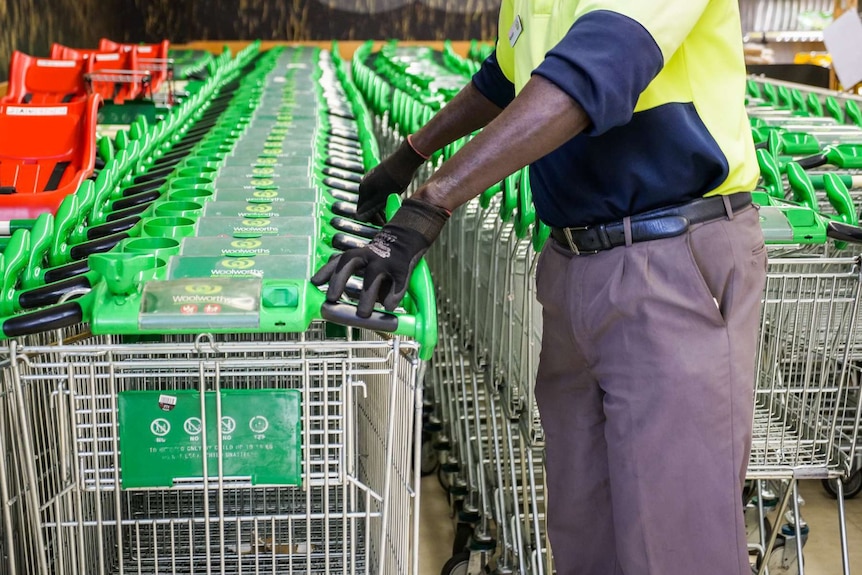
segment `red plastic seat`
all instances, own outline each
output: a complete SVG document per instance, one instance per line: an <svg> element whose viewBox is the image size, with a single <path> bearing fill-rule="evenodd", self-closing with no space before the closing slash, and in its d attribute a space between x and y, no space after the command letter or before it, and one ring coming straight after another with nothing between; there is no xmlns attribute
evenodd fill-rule
<svg viewBox="0 0 862 575"><path fill-rule="evenodd" d="M0 105L0 222L15 219L33 219L46 212L55 212L64 198L76 191L85 179L92 175L96 156L96 129L98 110L102 98L93 93L85 99L63 104L31 104L21 105L8 103Z"/></svg>
<svg viewBox="0 0 862 575"><path fill-rule="evenodd" d="M66 103L86 98L87 91L83 76L84 70L84 61L75 59L67 60L56 60L32 57L19 51L13 51L10 63L8 90L6 95L0 99L0 103L43 104Z"/></svg>
<svg viewBox="0 0 862 575"><path fill-rule="evenodd" d="M90 91L99 94L103 100L110 100L117 104L152 93L152 74L140 65L137 48L133 46L114 51L104 51L96 49L74 49L54 43L51 49L52 58L84 61L84 80L89 86Z"/></svg>
<svg viewBox="0 0 862 575"><path fill-rule="evenodd" d="M49 55L50 59L73 60L77 60L84 59L90 55L104 52L98 48L88 49L83 49L73 48L54 42L56 43L52 43Z"/></svg>
<svg viewBox="0 0 862 575"><path fill-rule="evenodd" d="M98 49L105 52L135 49L138 55L138 62L142 69L151 71L151 88L154 93L158 91L163 83L172 77L173 72L169 57L170 42L166 40L155 44L128 44L115 42L103 37L99 42Z"/></svg>

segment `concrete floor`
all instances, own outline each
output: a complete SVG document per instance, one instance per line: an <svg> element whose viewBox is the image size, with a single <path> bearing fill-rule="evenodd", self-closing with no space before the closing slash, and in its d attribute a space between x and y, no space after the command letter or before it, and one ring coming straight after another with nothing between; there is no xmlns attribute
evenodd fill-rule
<svg viewBox="0 0 862 575"><path fill-rule="evenodd" d="M836 575L842 573L839 533L838 513L836 501L828 496L822 488L819 481L808 481L801 484L801 493L805 503L801 513L810 526L809 539L804 549L805 573L809 575ZM439 575L442 567L452 554L453 526L446 498L435 476L429 476L422 480L420 542L419 546L420 560L420 575ZM862 573L862 494L856 499L847 501L846 510L851 572Z"/></svg>

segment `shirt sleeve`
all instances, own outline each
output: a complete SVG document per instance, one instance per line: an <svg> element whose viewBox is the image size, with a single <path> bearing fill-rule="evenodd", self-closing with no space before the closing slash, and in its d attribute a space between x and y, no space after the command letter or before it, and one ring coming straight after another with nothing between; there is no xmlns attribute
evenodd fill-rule
<svg viewBox="0 0 862 575"><path fill-rule="evenodd" d="M533 72L555 84L580 104L593 123L586 133L598 136L614 127L626 124L631 118L640 95L660 71L664 61L662 53L653 36L638 22L627 16L612 11L600 10L587 13L577 19L560 42L546 54L545 59Z"/></svg>
<svg viewBox="0 0 862 575"><path fill-rule="evenodd" d="M500 108L504 108L515 98L515 89L514 85L506 76L502 70L497 59L497 54L495 49L483 63L479 71L473 76L472 81L475 86L483 95Z"/></svg>

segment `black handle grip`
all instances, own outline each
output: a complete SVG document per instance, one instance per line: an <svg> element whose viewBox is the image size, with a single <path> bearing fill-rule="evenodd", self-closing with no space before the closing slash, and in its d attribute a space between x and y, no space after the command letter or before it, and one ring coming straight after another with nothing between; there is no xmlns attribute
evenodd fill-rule
<svg viewBox="0 0 862 575"><path fill-rule="evenodd" d="M144 204L136 206L124 210L111 212L105 216L106 221L111 222L121 220L135 216L146 210L149 206L149 204Z"/></svg>
<svg viewBox="0 0 862 575"><path fill-rule="evenodd" d="M337 158L341 160L356 163L361 163L363 158L361 153L357 150L350 151L348 152L336 147L328 146L325 152L328 157L333 158Z"/></svg>
<svg viewBox="0 0 862 575"><path fill-rule="evenodd" d="M356 131L348 129L342 128L334 127L329 130L329 135L356 142L359 142L359 135Z"/></svg>
<svg viewBox="0 0 862 575"><path fill-rule="evenodd" d="M181 141L182 142L186 141L186 139L201 138L211 131L216 121L207 121L202 123L198 123L183 134ZM217 112L221 114L222 110Z"/></svg>
<svg viewBox="0 0 862 575"><path fill-rule="evenodd" d="M330 107L327 111L330 116L335 116L351 120L355 120L355 116L349 108L345 107Z"/></svg>
<svg viewBox="0 0 862 575"><path fill-rule="evenodd" d="M371 316L367 318L361 318L356 315L357 308L353 305L342 303L333 303L325 302L321 308L321 315L323 319L336 323L348 326L362 328L379 331L390 332L396 331L398 326L398 319L395 315L377 311L372 311Z"/></svg>
<svg viewBox="0 0 862 575"><path fill-rule="evenodd" d="M327 139L331 143L337 144L350 149L362 151L361 145L359 142L353 139L346 138L336 135L329 134L331 136Z"/></svg>
<svg viewBox="0 0 862 575"><path fill-rule="evenodd" d="M360 298L363 287L363 279L353 276L351 276L345 285L344 294L350 299L357 300Z"/></svg>
<svg viewBox="0 0 862 575"><path fill-rule="evenodd" d="M164 155L153 163L152 169L158 169L170 167L175 167L189 155L189 151L183 151L175 155Z"/></svg>
<svg viewBox="0 0 862 575"><path fill-rule="evenodd" d="M120 192L123 198L158 189L168 181L164 178L160 178L149 182L133 185L125 188Z"/></svg>
<svg viewBox="0 0 862 575"><path fill-rule="evenodd" d="M71 326L83 322L83 310L77 302L72 301L29 313L8 318L2 325L3 332L8 337L17 337Z"/></svg>
<svg viewBox="0 0 862 575"><path fill-rule="evenodd" d="M136 176L133 180L133 184L150 183L159 179L163 179L168 176L170 176L175 169L175 166L166 166L155 170L151 170L143 174Z"/></svg>
<svg viewBox="0 0 862 575"><path fill-rule="evenodd" d="M827 225L826 233L829 238L836 240L859 244L862 244L862 227L855 226L835 221L830 221Z"/></svg>
<svg viewBox="0 0 862 575"><path fill-rule="evenodd" d="M334 178L344 180L348 182L360 183L362 179L362 175L357 173L338 168L328 167L324 167L322 171L324 175L333 177Z"/></svg>
<svg viewBox="0 0 862 575"><path fill-rule="evenodd" d="M43 307L57 303L64 295L72 291L80 289L86 289L88 290L92 288L89 278L84 275L79 275L21 292L19 296L19 304L22 309L31 309Z"/></svg>
<svg viewBox="0 0 862 575"><path fill-rule="evenodd" d="M90 270L86 259L80 260L46 270L44 276L44 281L47 283L51 283L86 273Z"/></svg>
<svg viewBox="0 0 862 575"><path fill-rule="evenodd" d="M363 174L365 173L364 165L359 162L347 160L339 157L330 155L325 161L326 165L331 166L334 168L346 170L354 173Z"/></svg>
<svg viewBox="0 0 862 575"><path fill-rule="evenodd" d="M154 162L153 167L159 167L174 166L188 156L192 148L197 145L197 141L191 142L186 145L180 143L175 146L169 151L164 154Z"/></svg>
<svg viewBox="0 0 862 575"><path fill-rule="evenodd" d="M333 214L350 218L356 218L357 206L356 204L340 201L338 201L333 203L331 210Z"/></svg>
<svg viewBox="0 0 862 575"><path fill-rule="evenodd" d="M766 141L762 141L764 142L755 143L755 149L768 149L768 142Z"/></svg>
<svg viewBox="0 0 862 575"><path fill-rule="evenodd" d="M141 219L139 216L133 216L120 219L110 220L106 223L101 225L92 227L87 229L87 240L95 240L128 230L135 226ZM145 209L146 205L139 208Z"/></svg>
<svg viewBox="0 0 862 575"><path fill-rule="evenodd" d="M359 147L346 145L330 140L326 145L327 152L337 152L343 155L359 158L363 156L363 150Z"/></svg>
<svg viewBox="0 0 862 575"><path fill-rule="evenodd" d="M328 192L334 199L354 204L358 204L358 194L353 193L340 190L333 189L329 189Z"/></svg>
<svg viewBox="0 0 862 575"><path fill-rule="evenodd" d="M70 257L74 260L84 259L92 254L99 253L103 253L111 250L116 244L131 236L126 232L100 238L73 246L70 251Z"/></svg>
<svg viewBox="0 0 862 575"><path fill-rule="evenodd" d="M348 134L359 135L358 127L355 121L347 120L337 116L329 116L331 129L330 132L336 131Z"/></svg>
<svg viewBox="0 0 862 575"><path fill-rule="evenodd" d="M330 223L335 229L368 239L372 239L379 231L379 229L359 222L341 217L333 217L330 221Z"/></svg>
<svg viewBox="0 0 862 575"><path fill-rule="evenodd" d="M349 182L344 180L328 177L323 180L324 185L328 187L347 192L358 194L359 190L359 184L355 182Z"/></svg>
<svg viewBox="0 0 862 575"><path fill-rule="evenodd" d="M116 211L139 205L151 203L159 198L162 194L156 189L152 189L147 191L143 191L136 194L128 195L124 194L123 198L114 201L111 206L112 211Z"/></svg>
<svg viewBox="0 0 862 575"><path fill-rule="evenodd" d="M172 154L179 154L180 152L189 153L203 138L212 128L211 124L206 126L201 126L199 131L195 133L191 133L191 130L182 135L179 140L170 147L162 157L166 157Z"/></svg>
<svg viewBox="0 0 862 575"><path fill-rule="evenodd" d="M797 163L804 169L809 169L818 167L823 165L827 163L828 161L826 154L821 154L797 160Z"/></svg>
<svg viewBox="0 0 862 575"><path fill-rule="evenodd" d="M360 248L365 246L368 244L368 240L348 235L349 234L338 233L333 236L332 243L332 247L343 252L350 249Z"/></svg>

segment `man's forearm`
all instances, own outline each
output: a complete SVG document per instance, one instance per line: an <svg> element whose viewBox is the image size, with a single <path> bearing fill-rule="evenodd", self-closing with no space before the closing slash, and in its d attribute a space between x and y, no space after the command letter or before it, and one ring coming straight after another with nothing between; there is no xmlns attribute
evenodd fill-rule
<svg viewBox="0 0 862 575"><path fill-rule="evenodd" d="M591 121L580 105L550 81L535 75L527 84L515 100L457 153L451 158L414 194L414 198L451 210L465 203L508 175L554 150L589 126Z"/></svg>
<svg viewBox="0 0 862 575"><path fill-rule="evenodd" d="M411 141L416 150L424 154L429 155L458 139L484 127L502 112L501 108L488 100L477 88L471 81L424 126L411 136Z"/></svg>

